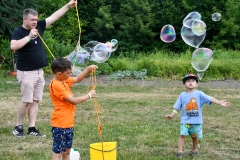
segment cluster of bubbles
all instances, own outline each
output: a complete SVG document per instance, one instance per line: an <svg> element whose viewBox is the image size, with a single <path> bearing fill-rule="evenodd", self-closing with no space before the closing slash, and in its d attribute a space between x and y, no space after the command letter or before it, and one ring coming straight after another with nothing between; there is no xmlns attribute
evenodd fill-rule
<svg viewBox="0 0 240 160"><path fill-rule="evenodd" d="M77 45L75 50L68 55L67 58L71 62L73 66L72 69L72 73L75 75L77 75L83 71L86 67L87 62L89 61L93 61L98 63L102 63L108 60L112 53L113 52L117 49L118 45L118 41L116 39L112 39L111 42L102 43L97 41L91 41L86 44L84 48L83 48L79 45Z"/></svg>
<svg viewBox="0 0 240 160"><path fill-rule="evenodd" d="M197 49L192 53L192 61L191 63L194 69L198 72L198 76L200 80L201 80L204 74L204 73L209 66L213 58L212 55L213 54L212 50L211 50L207 48L199 48L199 47L204 40L206 36L206 29L207 27L205 23L201 19L201 15L197 12L191 12L184 18L183 23L183 25L181 29L181 36L184 42L188 45ZM168 24L163 27L162 28L160 34L160 38L163 42L168 43L173 42L176 38L176 34L175 30L173 26L169 24ZM219 13L216 13L212 14L212 20L215 21L220 21L221 19L221 14Z"/></svg>
<svg viewBox="0 0 240 160"><path fill-rule="evenodd" d="M183 21L183 25L181 29L181 36L184 42L190 46L197 48L198 48L201 43L202 43L206 36L206 25L201 19L201 15L197 12L191 12L185 17Z"/></svg>

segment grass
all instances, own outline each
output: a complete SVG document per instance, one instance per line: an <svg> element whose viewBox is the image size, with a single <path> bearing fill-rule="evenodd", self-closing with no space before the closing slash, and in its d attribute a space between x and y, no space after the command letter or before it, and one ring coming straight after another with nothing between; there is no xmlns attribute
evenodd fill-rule
<svg viewBox="0 0 240 160"><path fill-rule="evenodd" d="M120 80L98 85L97 90L99 97L97 100L104 110L104 114L100 114L101 123L103 127L103 141L107 142L112 141L117 142L117 160L174 160L177 149L177 142L179 134L179 114L171 121L165 120L164 116L172 111L172 107L179 94L184 90L181 82L175 81L172 86L166 85L157 85L147 86L128 83L128 80ZM47 85L44 91L44 95L43 100L40 104L37 122L37 126L43 133L47 134L47 138L40 138L27 136L24 138L17 138L12 135L12 131L16 123L16 110L21 98L19 87L16 83L16 79L12 77L0 79L0 95L1 99L0 116L0 160L50 160L52 154L51 149L52 145L50 119L52 110L52 104L48 92ZM204 120L203 130L204 138L200 143L199 156L193 159L201 160L207 160L212 159L221 160L240 159L239 114L240 110L239 106L240 92L239 88L205 87L200 86L199 89L210 95L219 99L225 99L231 102L231 108L223 108L214 104L211 107L205 106L203 110ZM84 104L77 105L77 110L75 120L75 135L73 143L73 147L78 148L81 156L81 160L90 160L89 144L100 142L100 137L97 132L97 121L93 105L93 101L89 100ZM81 95L86 92L87 85L78 85L73 88L74 95ZM185 141L184 153L187 153L191 148L191 140L189 136ZM27 116L24 120L24 129L27 130ZM184 159L192 159L192 158L186 155Z"/></svg>

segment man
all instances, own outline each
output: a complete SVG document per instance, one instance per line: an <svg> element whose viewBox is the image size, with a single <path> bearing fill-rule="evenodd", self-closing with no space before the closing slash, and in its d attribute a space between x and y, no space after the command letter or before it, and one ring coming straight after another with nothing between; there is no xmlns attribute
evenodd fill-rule
<svg viewBox="0 0 240 160"><path fill-rule="evenodd" d="M27 134L29 135L36 136L45 137L46 135L41 133L35 126L38 110L38 104L42 99L43 91L45 83L43 72L42 68L48 65L47 60L46 54L44 50L44 46L41 40L38 36L38 33L41 37L43 34L45 29L60 18L71 8L77 5L77 0L70 0L70 2L65 5L49 17L44 20L38 21L38 13L32 9L28 9L24 10L23 15L23 22L22 26L16 29L13 33L11 38L11 42L10 46L12 50L17 52L17 76L18 82L20 86L22 95L22 100L19 105L17 111L17 124L12 132L15 136L20 137L25 136L23 126L23 120L28 112L28 124L29 126Z"/></svg>

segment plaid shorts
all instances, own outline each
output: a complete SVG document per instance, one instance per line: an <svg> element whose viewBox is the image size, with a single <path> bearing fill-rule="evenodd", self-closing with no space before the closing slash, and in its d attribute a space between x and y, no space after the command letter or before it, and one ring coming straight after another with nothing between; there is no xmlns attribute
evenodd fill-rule
<svg viewBox="0 0 240 160"><path fill-rule="evenodd" d="M62 153L66 151L66 148L70 148L69 149L72 147L72 143L74 134L74 130L73 126L72 128L60 128L52 127L52 136L53 142L52 151L55 153Z"/></svg>

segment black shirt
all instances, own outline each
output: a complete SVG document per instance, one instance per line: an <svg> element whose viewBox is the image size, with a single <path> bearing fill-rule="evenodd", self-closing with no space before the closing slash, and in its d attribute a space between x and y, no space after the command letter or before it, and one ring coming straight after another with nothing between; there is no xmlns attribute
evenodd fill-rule
<svg viewBox="0 0 240 160"><path fill-rule="evenodd" d="M32 38L27 44L20 49L16 51L17 53L17 69L23 71L30 71L39 69L44 67L48 65L47 58L44 48L44 45L41 40L37 35L36 37ZM12 35L11 40L19 40L29 35L30 31L31 30L27 30L21 26L20 28L15 29ZM41 20L37 22L37 26L36 29L38 29L38 32L42 38L42 36L46 27L46 22L45 20Z"/></svg>

